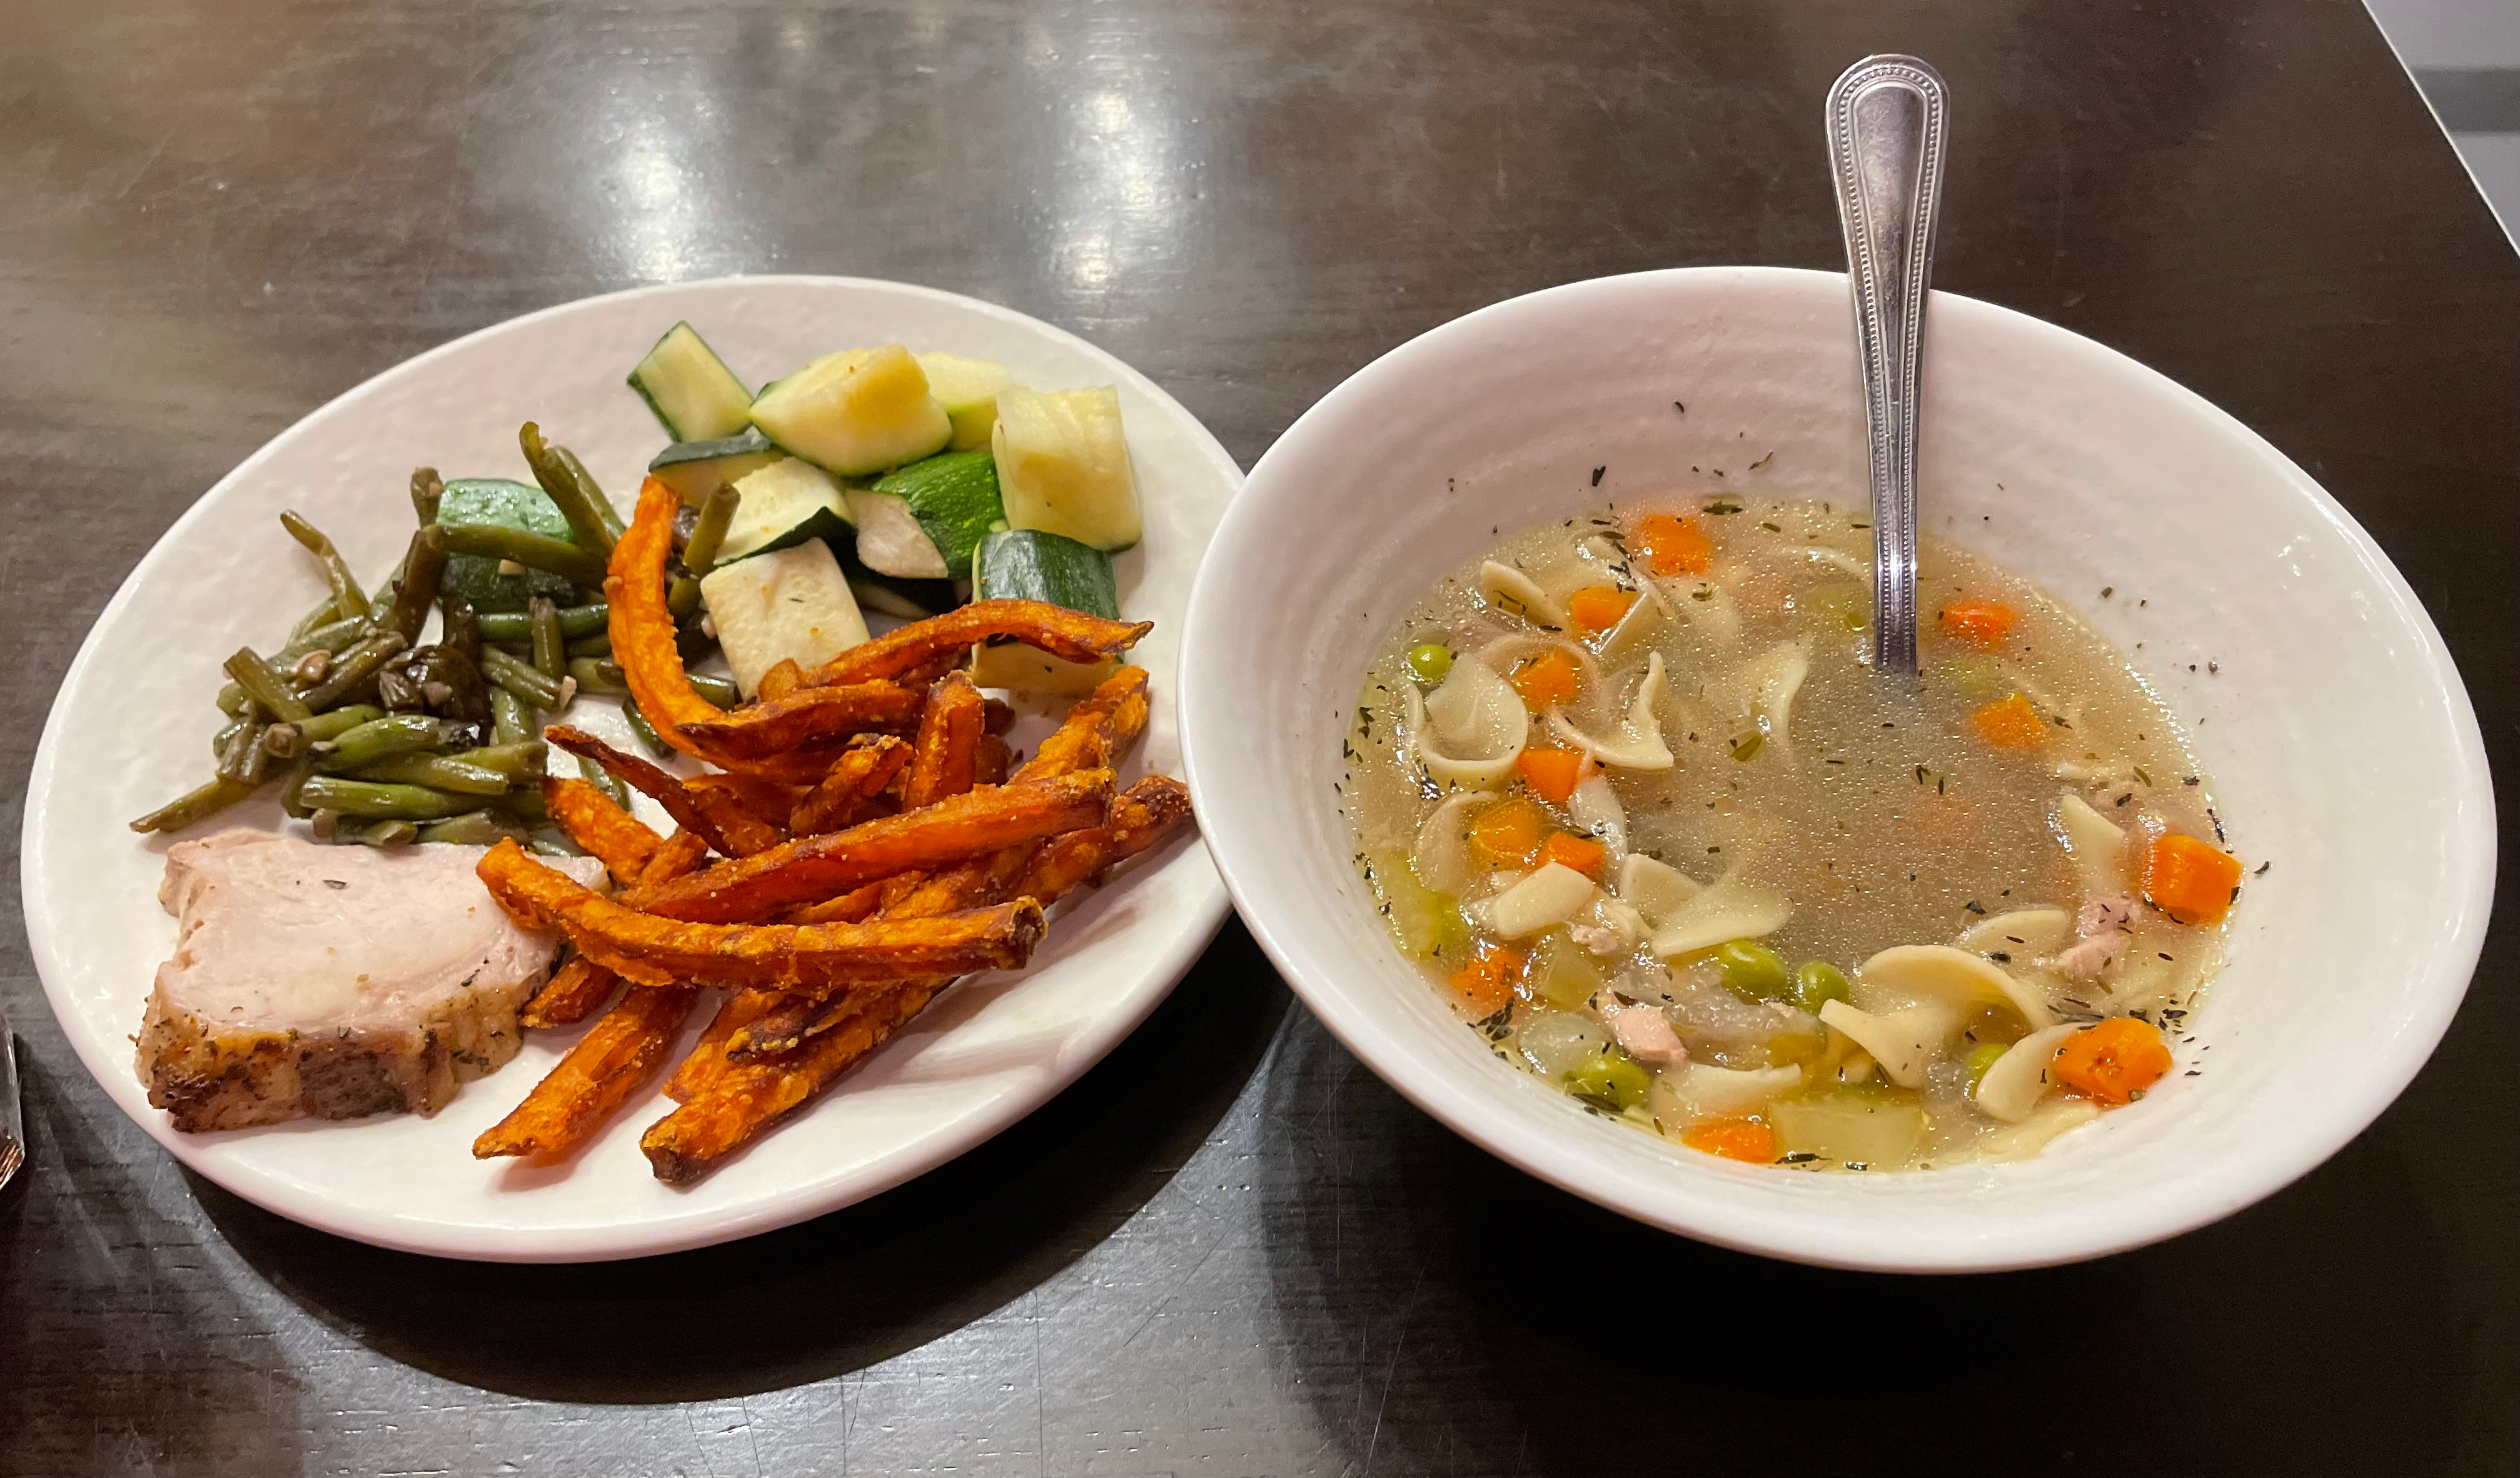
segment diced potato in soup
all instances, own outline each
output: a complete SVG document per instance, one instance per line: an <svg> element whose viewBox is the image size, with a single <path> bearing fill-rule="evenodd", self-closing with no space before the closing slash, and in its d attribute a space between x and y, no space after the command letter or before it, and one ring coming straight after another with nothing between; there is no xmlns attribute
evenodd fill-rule
<svg viewBox="0 0 2520 1478"><path fill-rule="evenodd" d="M1869 519L1860 505L1675 496L1516 532L1461 565L1391 629L1365 676L1342 791L1376 900L1402 950L1498 1055L1601 1114L1726 1161L1873 1173L2019 1157L2178 1077L2188 1018L2221 960L2228 916L2246 879L2187 741L2120 651L2058 600L1972 552L1928 538L1920 555L1922 682L1913 690L1876 680L1868 663Z"/></svg>

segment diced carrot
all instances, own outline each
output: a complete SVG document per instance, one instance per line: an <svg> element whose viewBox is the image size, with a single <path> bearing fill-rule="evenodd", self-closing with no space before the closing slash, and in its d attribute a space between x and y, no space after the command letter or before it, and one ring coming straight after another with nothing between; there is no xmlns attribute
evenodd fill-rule
<svg viewBox="0 0 2520 1478"><path fill-rule="evenodd" d="M1951 603L1942 608L1939 618L1943 633L1960 642L1983 648L1991 648L2001 643L2019 617L2018 611L2001 603L1992 601L1964 600Z"/></svg>
<svg viewBox="0 0 2520 1478"><path fill-rule="evenodd" d="M1640 520L1631 532L1631 541L1654 574L1666 577L1701 572L1711 564L1714 553L1712 542L1693 518L1670 515L1651 515Z"/></svg>
<svg viewBox="0 0 2520 1478"><path fill-rule="evenodd" d="M2069 1037L2054 1058L2048 1071L2067 1090L2109 1106L2131 1102L2169 1072L2174 1057L2159 1031L2145 1022L2123 1016L2108 1018Z"/></svg>
<svg viewBox="0 0 2520 1478"><path fill-rule="evenodd" d="M1755 1120L1738 1118L1698 1120L1682 1132L1681 1141L1688 1147L1728 1159L1758 1165L1774 1164L1779 1156L1778 1139L1770 1127Z"/></svg>
<svg viewBox="0 0 2520 1478"><path fill-rule="evenodd" d="M1447 981L1463 1003L1472 1020L1482 1020L1505 1008L1513 999L1512 984L1520 975L1524 962L1521 953L1510 948L1485 939L1473 943L1470 960Z"/></svg>
<svg viewBox="0 0 2520 1478"><path fill-rule="evenodd" d="M2154 839L2145 851L2142 868L2143 896L2181 922L2193 925L2218 921L2232 903L2243 871L2239 861L2211 844L2182 833L2166 833Z"/></svg>
<svg viewBox="0 0 2520 1478"><path fill-rule="evenodd" d="M1545 825L1543 813L1531 801L1511 797L1480 812L1469 829L1468 839L1473 850L1493 866L1531 866L1540 852Z"/></svg>
<svg viewBox="0 0 2520 1478"><path fill-rule="evenodd" d="M1515 768L1527 787L1535 794L1553 805L1565 805L1590 769L1586 754L1582 750L1547 747L1528 747L1517 758Z"/></svg>
<svg viewBox="0 0 2520 1478"><path fill-rule="evenodd" d="M1578 694L1580 674L1572 658L1563 649L1552 649L1516 666L1509 675L1509 681L1530 709L1537 711L1572 703Z"/></svg>
<svg viewBox="0 0 2520 1478"><path fill-rule="evenodd" d="M1604 846L1591 838L1562 830L1552 833L1541 846L1540 860L1543 865L1551 863L1560 864L1597 880L1600 878L1606 856Z"/></svg>
<svg viewBox="0 0 2520 1478"><path fill-rule="evenodd" d="M2006 698L1981 706L1970 714L1970 723L1982 739L1995 747L2006 749L2026 749L2041 746L2048 738L2048 728L2025 695L2015 693Z"/></svg>
<svg viewBox="0 0 2520 1478"><path fill-rule="evenodd" d="M1637 593L1612 586L1594 586L1577 590L1568 598L1567 606L1570 615L1577 627L1588 633L1605 631L1614 626L1624 617L1638 598Z"/></svg>

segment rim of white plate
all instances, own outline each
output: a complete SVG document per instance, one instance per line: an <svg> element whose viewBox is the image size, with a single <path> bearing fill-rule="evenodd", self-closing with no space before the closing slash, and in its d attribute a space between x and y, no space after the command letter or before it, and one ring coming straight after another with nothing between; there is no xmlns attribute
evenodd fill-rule
<svg viewBox="0 0 2520 1478"><path fill-rule="evenodd" d="M465 1227L451 1245L445 1225L340 1205L313 1186L210 1152L232 1136L188 1137L173 1130L130 1070L128 1038L100 1036L76 1008L66 1008L57 980L69 957L39 879L49 876L51 801L63 752L66 702L97 658L101 640L166 561L177 535L215 516L222 494L247 483L292 440L322 423L358 413L363 403L442 359L568 317L631 301L769 290L890 294L925 300L989 317L1087 357L1161 410L1224 487L1229 509L1244 474L1219 440L1178 400L1128 363L1078 335L1003 305L935 288L888 280L808 274L768 274L651 285L572 299L484 326L385 368L323 403L265 443L207 488L153 544L102 608L65 672L35 750L21 831L21 893L31 955L57 1019L88 1072L125 1113L186 1166L260 1208L318 1230L385 1248L463 1260L586 1263L658 1255L741 1239L845 1208L918 1178L1002 1133L1080 1078L1151 1014L1213 939L1230 904L1213 873L1192 908L1172 916L1167 941L1061 1053L1057 1069L1024 1092L1007 1095L987 1113L953 1124L856 1173L801 1186L739 1211L691 1206L642 1226L600 1230L537 1229L514 1235ZM1192 835L1164 865L1205 852L1204 839Z"/></svg>
<svg viewBox="0 0 2520 1478"><path fill-rule="evenodd" d="M2339 502L2271 443L2202 396L2116 349L2010 308L1936 291L1928 321L1997 330L2176 403L2255 458L2342 541L2402 630L2411 635L2456 738L2443 785L2466 803L2444 848L2458 890L2443 899L2443 943L2430 957L2399 1030L2378 1044L2351 1091L2306 1106L2275 1141L2255 1142L2211 1188L2149 1199L2139 1193L2068 1224L2043 1215L2037 1225L1994 1226L1952 1245L1929 1245L1867 1222L1850 1196L1781 1214L1716 1194L1716 1181L1740 1167L1688 1165L1668 1176L1639 1176L1606 1142L1625 1130L1585 1137L1544 1113L1506 1103L1468 1074L1497 1064L1431 1061L1391 1017L1328 969L1318 928L1270 867L1276 850L1303 847L1241 796L1262 786L1228 770L1219 662L1244 592L1254 585L1252 535L1281 515L1282 489L1325 426L1365 407L1423 394L1423 379L1486 334L1489 353L1513 340L1506 333L1598 301L1648 312L1658 291L1733 288L1821 294L1844 312L1844 274L1755 265L1673 268L1580 281L1507 299L1433 328L1361 368L1301 416L1255 465L1203 558L1185 624L1182 697L1184 764L1219 868L1247 927L1309 1008L1386 1084L1468 1140L1539 1179L1642 1222L1729 1248L1824 1266L1886 1272L1990 1272L2082 1261L2172 1237L2228 1216L2279 1189L2333 1155L2390 1105L2429 1058L2464 997L2491 917L2497 855L2492 781L2471 701L2441 634L2402 574ZM1868 1177L1876 1187L1907 1177Z"/></svg>

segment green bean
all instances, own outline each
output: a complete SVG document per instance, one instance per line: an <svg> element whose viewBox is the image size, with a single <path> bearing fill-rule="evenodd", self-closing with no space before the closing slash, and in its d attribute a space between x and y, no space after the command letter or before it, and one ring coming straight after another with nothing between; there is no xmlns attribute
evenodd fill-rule
<svg viewBox="0 0 2520 1478"><path fill-rule="evenodd" d="M382 665L409 644L396 628L377 631L338 655L324 682L302 694L307 706L319 713L340 704L346 696L374 676Z"/></svg>
<svg viewBox="0 0 2520 1478"><path fill-rule="evenodd" d="M219 754L217 770L224 777L248 784L258 784L262 780L266 755L262 745L262 736L268 725L256 718L234 728L227 747Z"/></svg>
<svg viewBox="0 0 2520 1478"><path fill-rule="evenodd" d="M565 645L564 653L565 657L597 656L606 657L612 655L612 645L608 633L599 632L586 637L569 640Z"/></svg>
<svg viewBox="0 0 2520 1478"><path fill-rule="evenodd" d="M490 811L476 811L455 818L429 823L420 828L418 840L423 843L447 843L485 846L494 845L502 839L529 840L528 833L520 827L502 820Z"/></svg>
<svg viewBox="0 0 2520 1478"><path fill-rule="evenodd" d="M629 692L617 663L606 658L580 657L569 659L566 664L567 676L576 681L578 693L612 695L625 694Z"/></svg>
<svg viewBox="0 0 2520 1478"><path fill-rule="evenodd" d="M607 559L626 527L586 470L566 448L546 444L537 424L528 421L519 429L519 444L536 480L567 521L578 544Z"/></svg>
<svg viewBox="0 0 2520 1478"><path fill-rule="evenodd" d="M732 486L721 485L710 493L701 507L698 521L684 548L681 561L693 577L706 576L714 567L717 557L740 501L740 496Z"/></svg>
<svg viewBox="0 0 2520 1478"><path fill-rule="evenodd" d="M343 732L329 741L329 747L319 754L318 769L325 773L340 773L359 769L392 757L417 751L447 748L455 739L444 720L423 714L399 713L382 717Z"/></svg>
<svg viewBox="0 0 2520 1478"><path fill-rule="evenodd" d="M131 822L130 829L137 832L173 832L185 829L248 797L257 786L222 776L214 776L211 780L160 808Z"/></svg>
<svg viewBox="0 0 2520 1478"><path fill-rule="evenodd" d="M565 639L558 619L556 606L549 599L537 596L529 599L527 612L532 629L531 644L531 664L555 685L565 675Z"/></svg>
<svg viewBox="0 0 2520 1478"><path fill-rule="evenodd" d="M589 605L558 606L557 610L563 635L573 639L606 632L608 624L608 605L601 601ZM531 618L524 612L482 612L478 618L482 637L485 641L511 644L529 643L531 639Z"/></svg>
<svg viewBox="0 0 2520 1478"><path fill-rule="evenodd" d="M416 531L407 549L402 567L391 584L393 599L382 624L400 634L405 646L417 643L437 597L447 556L454 547L449 526L432 523Z"/></svg>
<svg viewBox="0 0 2520 1478"><path fill-rule="evenodd" d="M241 719L248 715L252 708L252 702L240 685L230 681L221 688L216 699L216 706L233 719Z"/></svg>
<svg viewBox="0 0 2520 1478"><path fill-rule="evenodd" d="M710 674L691 673L688 678L691 687L703 698L720 709L733 709L742 702L742 694L736 683L731 679ZM620 674L616 664L607 663L616 681Z"/></svg>
<svg viewBox="0 0 2520 1478"><path fill-rule="evenodd" d="M514 694L494 682L489 694L493 717L493 739L498 745L505 745L528 740L534 732L534 719L530 707Z"/></svg>
<svg viewBox="0 0 2520 1478"><path fill-rule="evenodd" d="M367 633L369 626L363 610L360 614L327 623L308 632L285 646L272 659L278 665L319 649L337 653Z"/></svg>
<svg viewBox="0 0 2520 1478"><path fill-rule="evenodd" d="M411 497L418 523L424 526L433 523L437 520L443 493L443 481L434 468L421 467L414 470L410 484Z"/></svg>
<svg viewBox="0 0 2520 1478"><path fill-rule="evenodd" d="M498 743L458 751L452 756L468 765L495 773L516 784L539 781L546 771L549 746L541 739L535 739L521 741Z"/></svg>
<svg viewBox="0 0 2520 1478"><path fill-rule="evenodd" d="M252 725L251 713L249 709L246 716L237 717L217 731L213 738L211 751L214 765L221 762L240 733Z"/></svg>
<svg viewBox="0 0 2520 1478"><path fill-rule="evenodd" d="M678 621L690 615L700 606L703 597L700 581L696 576L686 573L675 576L669 585L667 595L668 612Z"/></svg>
<svg viewBox="0 0 2520 1478"><path fill-rule="evenodd" d="M308 611L292 626L290 640L293 642L301 639L310 632L339 615L356 613L339 612L335 599L329 595L324 602Z"/></svg>
<svg viewBox="0 0 2520 1478"><path fill-rule="evenodd" d="M314 755L302 751L293 759L281 795L281 803L286 814L294 819L307 820L314 812L301 799L302 789L307 781L314 776Z"/></svg>
<svg viewBox="0 0 2520 1478"><path fill-rule="evenodd" d="M385 711L380 707L368 704L348 704L317 715L307 720L292 725L305 744L338 739L340 736L363 725L385 717Z"/></svg>
<svg viewBox="0 0 2520 1478"><path fill-rule="evenodd" d="M600 588L607 572L604 559L579 546L544 535L488 524L431 525L444 531L447 551L506 560L561 576L580 586L593 585Z"/></svg>
<svg viewBox="0 0 2520 1478"><path fill-rule="evenodd" d="M283 525L292 538L316 558L334 594L335 609L345 617L363 615L367 607L368 597L332 541L306 518L292 511L284 511L280 516Z"/></svg>
<svg viewBox="0 0 2520 1478"><path fill-rule="evenodd" d="M358 844L379 847L410 845L417 841L421 829L410 821L402 819L382 819L364 822L344 818L336 820L329 839L338 844Z"/></svg>
<svg viewBox="0 0 2520 1478"><path fill-rule="evenodd" d="M438 602L441 614L440 637L435 645L461 657L465 662L476 665L481 646L477 613L470 601L458 596L442 595Z"/></svg>
<svg viewBox="0 0 2520 1478"><path fill-rule="evenodd" d="M621 707L622 715L633 733L652 755L659 759L669 758L672 751L645 716L634 697L624 696Z"/></svg>
<svg viewBox="0 0 2520 1478"><path fill-rule="evenodd" d="M540 823L549 819L539 786L520 786L496 799L493 803L500 810L531 822Z"/></svg>
<svg viewBox="0 0 2520 1478"><path fill-rule="evenodd" d="M292 759L308 745L297 726L287 723L273 723L265 727L260 741L266 752L274 758Z"/></svg>
<svg viewBox="0 0 2520 1478"><path fill-rule="evenodd" d="M554 832L538 831L529 836L528 846L536 855L558 858L582 857L587 855L584 850L568 839Z"/></svg>
<svg viewBox="0 0 2520 1478"><path fill-rule="evenodd" d="M241 648L224 663L225 669L254 702L267 712L284 721L298 721L312 716L312 710L278 673L249 648Z"/></svg>
<svg viewBox="0 0 2520 1478"><path fill-rule="evenodd" d="M507 777L493 770L473 765L457 756L406 752L358 767L353 779L421 785L467 795L504 795L511 786Z"/></svg>
<svg viewBox="0 0 2520 1478"><path fill-rule="evenodd" d="M511 693L529 707L555 711L562 706L560 692L532 665L495 647L484 647L479 664L486 678Z"/></svg>
<svg viewBox="0 0 2520 1478"><path fill-rule="evenodd" d="M629 788L621 780L595 760L580 755L577 764L582 777L612 799L616 805L628 810L631 804Z"/></svg>
<svg viewBox="0 0 2520 1478"><path fill-rule="evenodd" d="M477 809L484 803L478 795L458 794L411 784L378 782L324 775L311 776L300 789L300 801L319 810L328 810L350 816L420 821L441 819Z"/></svg>

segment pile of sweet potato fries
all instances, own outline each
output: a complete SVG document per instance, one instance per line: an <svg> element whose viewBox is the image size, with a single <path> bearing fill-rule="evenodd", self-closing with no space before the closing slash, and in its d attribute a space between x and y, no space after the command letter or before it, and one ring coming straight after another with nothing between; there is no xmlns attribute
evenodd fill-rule
<svg viewBox="0 0 2520 1478"><path fill-rule="evenodd" d="M679 829L662 837L584 780L546 779L549 817L608 869L619 889L608 899L506 841L477 869L495 900L525 924L562 929L576 949L524 1010L528 1028L568 1024L613 1003L514 1112L475 1141L475 1157L562 1158L582 1145L662 1067L705 986L727 990L699 1043L665 1085L679 1106L647 1130L641 1142L659 1180L689 1182L828 1087L963 973L1023 965L1044 932L1044 908L1182 827L1191 816L1185 787L1160 775L1115 791L1114 770L1148 719L1147 673L1125 666L1082 700L1020 767L1002 737L1013 716L959 672L974 643L1012 639L1075 662L1121 653L1150 629L1029 602L978 602L858 646L812 672L786 661L764 676L754 702L723 712L693 691L677 649L665 593L678 497L652 479L610 560L606 584L613 653L636 703L665 741L716 770L688 779L562 725L546 738L660 802Z"/></svg>

